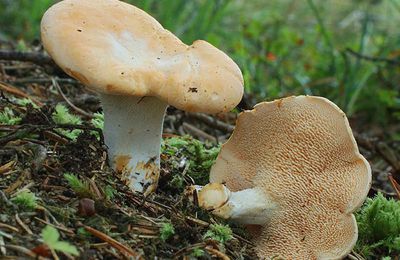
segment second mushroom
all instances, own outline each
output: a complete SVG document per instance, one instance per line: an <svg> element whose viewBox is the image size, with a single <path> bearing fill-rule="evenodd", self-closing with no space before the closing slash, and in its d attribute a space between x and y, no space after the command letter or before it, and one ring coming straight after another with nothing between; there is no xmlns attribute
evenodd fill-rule
<svg viewBox="0 0 400 260"><path fill-rule="evenodd" d="M203 187L197 187L197 197L200 206L223 218L227 218L248 225L259 257L271 259L339 259L349 254L357 239L357 225L353 213L365 200L370 186L371 178L371 169L364 157L360 154L345 114L335 104L322 97L297 96L259 104L253 110L244 112L239 116L235 130L228 142L224 144L210 175L210 184Z"/></svg>
<svg viewBox="0 0 400 260"><path fill-rule="evenodd" d="M152 17L136 7L117 0L64 0L52 6L44 15L41 25L41 34L44 47L54 60L66 73L75 78L91 89L99 93L105 117L104 133L110 163L115 170L121 174L121 178L134 190L148 194L156 188L159 175L160 146L164 114L168 104L186 111L212 113L226 112L232 109L240 102L243 92L243 78L240 70L233 60L224 53L207 42L199 40L189 46L180 41L177 37L163 27Z"/></svg>

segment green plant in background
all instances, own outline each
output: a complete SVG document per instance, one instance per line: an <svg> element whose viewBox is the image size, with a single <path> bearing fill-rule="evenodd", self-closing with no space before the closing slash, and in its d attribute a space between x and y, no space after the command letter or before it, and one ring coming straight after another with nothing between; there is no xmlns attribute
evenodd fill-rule
<svg viewBox="0 0 400 260"><path fill-rule="evenodd" d="M18 124L22 120L20 117L16 116L15 115L12 109L8 107L4 107L4 109L1 113L0 111L0 124L3 125L14 125Z"/></svg>
<svg viewBox="0 0 400 260"><path fill-rule="evenodd" d="M5 39L9 37L13 37L15 39L22 38L26 39L31 40L38 37L40 28L39 25L42 16L49 6L53 4L56 0L41 0L37 1L27 0L0 0L0 39Z"/></svg>
<svg viewBox="0 0 400 260"><path fill-rule="evenodd" d="M173 225L169 222L166 222L161 224L160 233L160 238L162 241L166 241L167 240L175 234L175 230Z"/></svg>
<svg viewBox="0 0 400 260"><path fill-rule="evenodd" d="M211 224L208 229L204 236L205 239L210 239L215 240L221 243L221 244L225 244L225 243L233 238L233 234L231 229L228 225L216 224Z"/></svg>
<svg viewBox="0 0 400 260"><path fill-rule="evenodd" d="M65 173L64 176L64 177L67 181L69 185L72 189L76 193L81 197L86 197L90 198L92 194L90 190L90 187L88 182L81 180L75 175L69 173Z"/></svg>
<svg viewBox="0 0 400 260"><path fill-rule="evenodd" d="M215 0L180 0L168 1L146 0L126 0L150 13L166 28L173 32L187 43L200 39L205 39L228 53L240 66L244 74L246 91L260 100L298 94L310 94L323 96L335 101L349 116L362 113L368 115L367 120L384 123L394 117L398 119L400 108L400 91L394 82L399 82L398 63L374 62L357 57L345 49L349 48L360 54L375 57L382 57L395 60L400 56L400 43L396 34L397 25L400 21L400 0L380 1L309 0L305 1L281 0L266 1L258 0L251 1ZM4 35L16 39L20 37L30 40L39 36L39 22L44 10L56 1L48 0L35 1L25 0L0 0L0 32Z"/></svg>
<svg viewBox="0 0 400 260"><path fill-rule="evenodd" d="M49 225L48 225L42 230L41 234L44 244L45 244L52 250L58 251L75 256L79 256L79 253L76 247L68 242L64 241L60 241L60 235L57 229Z"/></svg>
<svg viewBox="0 0 400 260"><path fill-rule="evenodd" d="M129 0L129 2L144 10L152 15L167 29L173 32L186 43L190 44L194 41L200 39L207 39L214 43L219 41L219 35L230 30L226 28L221 28L221 25L229 14L232 0L195 0L191 1L183 0L166 1L150 0Z"/></svg>
<svg viewBox="0 0 400 260"><path fill-rule="evenodd" d="M70 113L68 109L68 108L61 104L57 104L53 113L52 116L53 121L58 124L68 124L77 125L82 124L82 122L81 118L77 116ZM56 129L59 133L75 141L82 132L82 130L76 129L72 130Z"/></svg>
<svg viewBox="0 0 400 260"><path fill-rule="evenodd" d="M186 173L193 178L196 184L200 185L204 185L208 183L209 172L219 152L220 148L211 146L209 144L205 144L189 136L182 137L176 137L164 139L161 147L162 153L174 158L166 163L171 163L173 169L179 169L179 162L185 162L185 166L189 165ZM175 186L176 185L183 182L182 177L174 177L172 180Z"/></svg>
<svg viewBox="0 0 400 260"><path fill-rule="evenodd" d="M37 198L35 194L28 190L24 190L10 200L21 208L25 210L35 210L38 204L37 203L38 198Z"/></svg>
<svg viewBox="0 0 400 260"><path fill-rule="evenodd" d="M359 238L355 250L368 259L376 259L377 255L395 256L400 254L400 201L396 201L392 199L386 199L380 192L375 198L367 200L361 210L356 214L359 230Z"/></svg>
<svg viewBox="0 0 400 260"><path fill-rule="evenodd" d="M395 30L393 20L397 21L399 10L394 9L391 3L396 1L342 1L336 0L320 1L316 0L300 1L283 0L263 2L259 1L246 2L240 16L242 33L237 42L231 46L233 56L240 64L244 74L248 91L262 99L268 99L296 94L312 94L328 97L336 103L350 116L364 111L370 121L387 122L393 114L387 112L400 110L400 101L394 97L399 95L399 88L390 83L396 76L396 66L383 62L372 62L351 54L347 47L362 55L380 57L397 58L399 43L390 28ZM387 98L376 98L382 96L387 97L387 91L394 95ZM247 13L251 13L253 19L249 19ZM386 110L390 106L391 110Z"/></svg>

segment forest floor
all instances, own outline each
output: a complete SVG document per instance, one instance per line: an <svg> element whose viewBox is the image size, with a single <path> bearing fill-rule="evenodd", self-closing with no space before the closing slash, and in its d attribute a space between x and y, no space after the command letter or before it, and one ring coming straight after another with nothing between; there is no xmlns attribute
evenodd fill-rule
<svg viewBox="0 0 400 260"><path fill-rule="evenodd" d="M219 144L224 142L232 132L237 114L231 113L213 117L205 114L183 112L170 107L165 118L161 176L157 192L147 197L132 192L118 179L117 175L108 165L101 131L93 121L100 110L100 104L96 94L84 88L80 83L66 75L47 58L37 52L31 57L15 53L0 63L0 111L3 117L0 127L0 258L9 259L27 258L48 259L72 259L75 253L71 246L77 248L81 259L122 259L131 257L139 259L189 259L193 258L256 259L252 244L243 227L216 218L194 205L184 195L185 186L192 184L207 184L209 168L218 151ZM397 157L400 146L398 142L385 140L385 130L373 126L361 127L356 118L351 118L351 123L362 154L370 161L373 171L373 184L369 196L374 196L379 190L388 197L397 197L392 184L399 180L400 162ZM65 118L72 114L80 118L80 122L59 122L56 113ZM69 111L59 111L58 104L63 104ZM249 99L242 102L249 106L254 105L254 101ZM4 45L2 49L13 49L12 45ZM229 223L230 229L224 225Z"/></svg>

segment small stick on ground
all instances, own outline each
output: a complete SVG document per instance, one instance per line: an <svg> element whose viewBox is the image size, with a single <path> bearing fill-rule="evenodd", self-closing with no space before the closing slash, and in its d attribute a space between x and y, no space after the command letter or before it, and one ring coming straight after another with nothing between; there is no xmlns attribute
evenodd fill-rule
<svg viewBox="0 0 400 260"><path fill-rule="evenodd" d="M130 257L134 257L136 259L144 259L138 253L134 251L130 248L124 245L112 238L107 235L106 234L91 227L83 225L84 229L88 232L92 234L94 236L106 242L113 247L118 250L124 255L126 255Z"/></svg>
<svg viewBox="0 0 400 260"><path fill-rule="evenodd" d="M184 122L183 125L182 125L185 130L193 135L204 139L214 143L217 143L217 139L213 136L212 136L205 132L186 122Z"/></svg>
<svg viewBox="0 0 400 260"><path fill-rule="evenodd" d="M398 198L399 200L400 198L400 184L398 184L396 180L395 180L393 176L389 175L388 177L393 187L397 194Z"/></svg>
<svg viewBox="0 0 400 260"><path fill-rule="evenodd" d="M211 254L215 256L220 259L225 260L230 260L230 258L225 254L215 249L208 246L204 248Z"/></svg>
<svg viewBox="0 0 400 260"><path fill-rule="evenodd" d="M43 260L44 259L49 259L37 255L37 254L30 250L24 247L15 245L5 245L5 248L9 249L16 252L21 253L32 258L33 259Z"/></svg>
<svg viewBox="0 0 400 260"><path fill-rule="evenodd" d="M11 80L9 81L15 84L16 83L22 84L31 83L41 83L39 84L48 83L52 83L52 78L36 78L28 77L26 78L21 78L13 80ZM57 81L60 83L65 83L77 85L80 84L79 82L71 78L57 78Z"/></svg>
<svg viewBox="0 0 400 260"><path fill-rule="evenodd" d="M200 120L211 127L215 128L222 131L226 133L232 133L234 129L234 126L221 121L211 116L201 113L188 113L189 117L192 117Z"/></svg>
<svg viewBox="0 0 400 260"><path fill-rule="evenodd" d="M51 58L47 55L43 53L37 52L25 52L17 51L1 50L0 53L0 60L15 61L31 62L36 64L39 65L50 65L56 67L58 67Z"/></svg>
<svg viewBox="0 0 400 260"><path fill-rule="evenodd" d="M18 214L18 212L15 216L15 219L18 224L30 235L33 235L33 233L31 229L24 223L23 222L20 218Z"/></svg>
<svg viewBox="0 0 400 260"><path fill-rule="evenodd" d="M7 253L6 248L5 249L5 244L3 236L0 236L0 252L4 257Z"/></svg>
<svg viewBox="0 0 400 260"><path fill-rule="evenodd" d="M2 82L0 82L0 90L3 91L7 92L15 96L23 98L27 98L31 99L33 103L34 103L40 107L42 107L44 104L34 98L17 88L6 83Z"/></svg>
<svg viewBox="0 0 400 260"><path fill-rule="evenodd" d="M15 232L19 232L19 229L13 226L6 224L0 222L0 228L6 228Z"/></svg>
<svg viewBox="0 0 400 260"><path fill-rule="evenodd" d="M87 119L92 119L93 117L93 115L92 114L87 112L76 106L66 97L57 81L57 79L53 77L52 79L52 83L57 89L59 93L62 97L68 104L72 109L83 116L89 118Z"/></svg>
<svg viewBox="0 0 400 260"><path fill-rule="evenodd" d="M53 227L63 232L68 234L69 235L73 235L75 234L74 231L61 226L55 225L49 222L44 220L37 217L35 217L33 218L40 222L46 225L52 226Z"/></svg>

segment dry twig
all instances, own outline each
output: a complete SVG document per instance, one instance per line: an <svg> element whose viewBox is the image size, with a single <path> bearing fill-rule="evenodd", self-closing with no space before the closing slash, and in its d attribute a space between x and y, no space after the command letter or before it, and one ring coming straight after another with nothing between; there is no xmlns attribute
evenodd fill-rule
<svg viewBox="0 0 400 260"><path fill-rule="evenodd" d="M84 229L88 232L92 234L94 236L106 242L113 247L118 250L124 255L131 256L129 257L133 257L136 259L143 259L143 257L138 253L134 251L130 248L124 245L112 238L107 235L106 234L91 227L83 225Z"/></svg>
<svg viewBox="0 0 400 260"><path fill-rule="evenodd" d="M62 97L72 109L83 116L89 118L87 119L92 119L93 117L93 115L92 114L87 112L76 106L69 100L63 92L59 84L57 79L53 77L52 79L52 83L57 89L59 93Z"/></svg>
<svg viewBox="0 0 400 260"><path fill-rule="evenodd" d="M188 113L189 116L200 120L211 127L215 128L222 131L226 133L230 133L233 132L234 128L234 126L221 121L211 116L201 113Z"/></svg>
<svg viewBox="0 0 400 260"><path fill-rule="evenodd" d="M24 98L28 98L32 100L32 102L41 107L41 106L45 105L44 104L27 94L19 89L4 82L0 82L0 91L4 91L9 93L18 97Z"/></svg>
<svg viewBox="0 0 400 260"><path fill-rule="evenodd" d="M56 67L58 67L51 58L47 55L43 53L37 52L27 52L4 50L0 50L0 60L15 61L31 62L36 64L39 65L50 65Z"/></svg>
<svg viewBox="0 0 400 260"><path fill-rule="evenodd" d="M182 125L185 130L193 135L204 139L214 143L216 143L219 141L213 136L212 136L205 132L190 124L186 122L184 122L183 125Z"/></svg>

